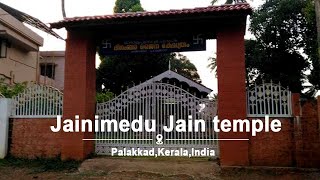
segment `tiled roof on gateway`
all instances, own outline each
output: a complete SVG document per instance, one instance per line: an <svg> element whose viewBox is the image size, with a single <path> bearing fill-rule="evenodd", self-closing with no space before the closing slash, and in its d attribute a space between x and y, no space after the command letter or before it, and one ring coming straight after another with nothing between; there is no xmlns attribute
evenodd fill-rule
<svg viewBox="0 0 320 180"><path fill-rule="evenodd" d="M64 20L50 24L52 29L53 28L59 28L80 24L87 22L97 22L101 21L103 22L124 19L136 18L151 17L160 17L180 15L196 15L203 14L220 13L218 12L225 13L229 13L235 12L242 13L246 15L251 13L252 9L248 3L239 3L241 4L228 5L214 6L202 7L191 9L171 10L151 12L140 12L120 13L116 13L111 15L89 16L80 17L66 18Z"/></svg>

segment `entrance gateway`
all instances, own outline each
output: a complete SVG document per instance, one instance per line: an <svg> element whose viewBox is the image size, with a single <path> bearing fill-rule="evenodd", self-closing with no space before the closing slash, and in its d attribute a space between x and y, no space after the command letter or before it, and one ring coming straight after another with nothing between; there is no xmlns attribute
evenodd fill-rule
<svg viewBox="0 0 320 180"><path fill-rule="evenodd" d="M167 150L186 150L190 153L194 150L201 150L208 148L215 151L215 156L218 156L219 152L218 146L217 135L213 130L213 126L212 119L216 116L217 106L215 101L207 97L211 90L184 77L172 71L169 70L139 85L132 87L115 98L107 102L97 104L97 109L96 113L100 119L107 120L115 120L119 121L125 119L131 123L134 119L138 119L140 114L144 120L155 120L155 132L145 132L143 127L141 132L134 132L131 130L128 132L96 132L96 139L104 139L95 141L96 149L96 153L100 155L111 155L111 148L124 149L139 148L145 150L164 148ZM175 129L171 132L165 132L162 127L169 124L169 115L173 115L173 120L175 125L176 120L182 119L187 121L191 115L193 121L201 119L205 121L205 132L201 132L201 128L199 125L199 132L176 132ZM175 84L183 84L194 91L191 93ZM157 144L157 136L160 134L163 138L161 144ZM166 80L173 80L177 83L164 83Z"/></svg>
<svg viewBox="0 0 320 180"><path fill-rule="evenodd" d="M96 81L95 56L97 49L102 40L141 39L170 39L173 37L188 37L200 34L206 39L217 39L217 63L219 119L244 119L247 117L246 100L245 52L244 39L247 16L253 11L248 3L237 3L233 5L212 6L192 9L173 10L153 12L121 13L111 15L84 17L67 18L59 22L51 23L51 28L66 28L68 35L66 42L65 83L63 109L63 118L67 119L71 119L76 115L88 119L93 119L96 111L95 93ZM83 133L61 133L61 158L65 160L69 159L82 160L92 153L93 153L95 148L94 141L83 141L83 139L94 139L94 132L87 132ZM249 165L249 141L219 141L220 162L222 166L244 166ZM233 138L245 139L249 138L248 133L240 132L230 132L226 133L219 133L219 138ZM118 49L123 49L122 45Z"/></svg>

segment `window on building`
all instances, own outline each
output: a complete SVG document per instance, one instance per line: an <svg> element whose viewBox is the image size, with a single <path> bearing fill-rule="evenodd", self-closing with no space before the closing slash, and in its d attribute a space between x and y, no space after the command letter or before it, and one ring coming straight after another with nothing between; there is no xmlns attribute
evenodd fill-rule
<svg viewBox="0 0 320 180"><path fill-rule="evenodd" d="M7 41L4 39L0 39L0 58L6 58L7 56Z"/></svg>
<svg viewBox="0 0 320 180"><path fill-rule="evenodd" d="M40 74L43 76L47 76L49 78L54 79L55 77L55 64L51 64L45 63L47 64L40 64Z"/></svg>

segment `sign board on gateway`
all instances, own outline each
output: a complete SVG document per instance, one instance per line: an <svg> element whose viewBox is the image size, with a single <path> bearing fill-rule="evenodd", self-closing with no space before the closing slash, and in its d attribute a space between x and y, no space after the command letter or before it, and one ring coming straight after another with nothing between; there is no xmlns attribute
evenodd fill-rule
<svg viewBox="0 0 320 180"><path fill-rule="evenodd" d="M99 47L100 54L105 55L117 55L128 54L151 53L168 53L172 52L195 51L201 51L206 50L206 39L199 35L180 37L168 39L153 39L148 40L144 39L142 40L136 39L132 40L114 39L107 39L103 40Z"/></svg>

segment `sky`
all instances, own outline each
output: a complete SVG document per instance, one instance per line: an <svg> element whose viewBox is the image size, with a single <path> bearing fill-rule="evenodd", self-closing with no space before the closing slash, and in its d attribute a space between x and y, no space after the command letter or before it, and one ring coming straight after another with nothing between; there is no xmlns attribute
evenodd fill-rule
<svg viewBox="0 0 320 180"><path fill-rule="evenodd" d="M46 24L59 21L63 19L61 9L61 0L1 0L1 2L12 7L28 14L39 19ZM115 0L65 0L65 6L67 17L101 15L112 14ZM216 55L216 40L209 40L207 43L207 51L187 52L183 52L182 54L187 56L196 67L202 81L202 84L212 89L213 93L217 93L217 80L213 72L207 67L209 63L208 58ZM142 7L148 11L153 11L175 9L191 8L200 7L205 7L210 5L211 0L141 0ZM36 29L32 29L37 33L44 38L44 45L39 49L43 51L65 50L65 43L63 40L59 40L52 36ZM256 8L263 3L263 0L257 0L251 1L249 0L250 5L254 8ZM64 28L59 30L55 30L58 34L64 38L66 38L66 32ZM245 38L252 38L252 35L247 31ZM96 56L96 66L99 66L99 58ZM217 4L221 4L225 0L219 0Z"/></svg>

